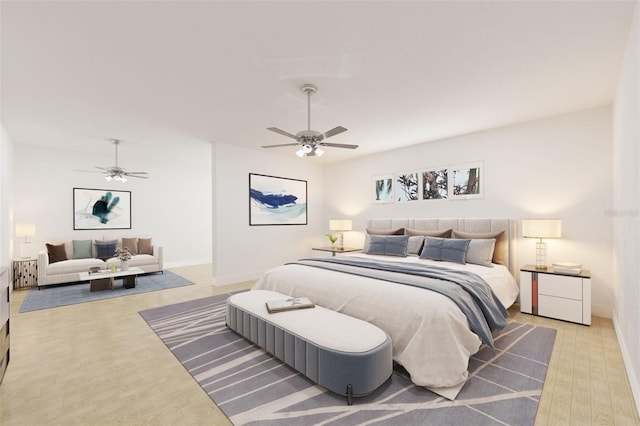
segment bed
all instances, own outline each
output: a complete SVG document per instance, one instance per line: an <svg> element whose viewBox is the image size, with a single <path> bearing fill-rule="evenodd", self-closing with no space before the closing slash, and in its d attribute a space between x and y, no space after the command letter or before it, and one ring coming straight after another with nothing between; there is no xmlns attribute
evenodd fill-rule
<svg viewBox="0 0 640 426"><path fill-rule="evenodd" d="M489 292L501 310L508 308L517 299L518 287L513 277L515 222L510 219L370 219L367 223L368 233L385 234L402 229L402 233L434 235L451 230L455 237L473 240L488 240L491 235L498 236L490 266L470 263L463 264L425 259L412 254L406 257L357 253L342 257L334 262L378 263L394 268L392 272L382 272L395 278L371 277L366 274L352 273L320 267L311 260L291 263L274 268L266 272L253 288L276 291L295 297L308 297L319 305L369 322L386 331L391 337L393 344L393 359L407 370L414 384L424 387L453 400L466 381L469 357L478 351L483 342L478 332L472 331L470 320L458 303L437 291L397 283L396 277L400 277L395 268L430 270L445 269L453 274L469 272L481 277L491 288ZM366 244L373 240L377 243L384 238L371 235ZM423 279L412 277L413 281Z"/></svg>

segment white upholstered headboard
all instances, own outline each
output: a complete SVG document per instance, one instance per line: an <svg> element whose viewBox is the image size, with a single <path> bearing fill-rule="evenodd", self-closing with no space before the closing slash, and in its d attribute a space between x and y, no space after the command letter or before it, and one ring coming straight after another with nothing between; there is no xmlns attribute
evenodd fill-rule
<svg viewBox="0 0 640 426"><path fill-rule="evenodd" d="M408 228L428 231L432 231L453 229L454 231L478 233L505 231L507 243L503 249L502 257L506 260L506 266L515 278L517 275L517 268L515 255L516 251L516 220L505 218L373 218L367 220L367 227L377 229L387 229Z"/></svg>

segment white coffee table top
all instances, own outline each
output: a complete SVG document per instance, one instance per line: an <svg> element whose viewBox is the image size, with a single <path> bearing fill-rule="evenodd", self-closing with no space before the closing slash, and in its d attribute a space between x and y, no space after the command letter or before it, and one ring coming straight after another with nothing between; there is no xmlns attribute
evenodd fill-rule
<svg viewBox="0 0 640 426"><path fill-rule="evenodd" d="M141 268L137 267L130 267L124 271L118 269L115 273L108 269L99 271L95 273L83 272L78 275L81 281L109 278L114 278L134 275L143 274L144 272Z"/></svg>

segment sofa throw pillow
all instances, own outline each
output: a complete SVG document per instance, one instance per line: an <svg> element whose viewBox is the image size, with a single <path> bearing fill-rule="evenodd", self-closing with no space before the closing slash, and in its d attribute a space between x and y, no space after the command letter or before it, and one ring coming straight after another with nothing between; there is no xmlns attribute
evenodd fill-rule
<svg viewBox="0 0 640 426"><path fill-rule="evenodd" d="M495 239L471 239L466 256L466 262L488 267L493 267L492 261L495 244Z"/></svg>
<svg viewBox="0 0 640 426"><path fill-rule="evenodd" d="M122 248L125 249L125 248L130 250L128 251L133 255L137 255L138 253L138 238L133 237L135 238L122 238Z"/></svg>
<svg viewBox="0 0 640 426"><path fill-rule="evenodd" d="M407 235L414 236L425 236L443 238L451 238L452 229L442 230L430 231L422 230L407 228L405 231Z"/></svg>
<svg viewBox="0 0 640 426"><path fill-rule="evenodd" d="M462 239L490 239L494 238L496 241L493 255L492 262L497 264L506 265L507 260L503 254L507 246L506 236L505 231L478 233L474 233L453 231L452 237Z"/></svg>
<svg viewBox="0 0 640 426"><path fill-rule="evenodd" d="M425 237L425 245L420 256L421 259L427 259L452 262L454 263L465 264L467 250L471 239L450 239L431 237Z"/></svg>
<svg viewBox="0 0 640 426"><path fill-rule="evenodd" d="M139 238L138 241L138 254L142 254L153 255L153 251L152 240L151 238Z"/></svg>
<svg viewBox="0 0 640 426"><path fill-rule="evenodd" d="M96 240L95 243L96 254L96 258L107 261L106 260L114 257L116 249L117 244L117 240L109 241L102 241Z"/></svg>
<svg viewBox="0 0 640 426"><path fill-rule="evenodd" d="M59 245L55 245L46 243L46 247L48 254L49 259L49 263L53 263L66 260L68 259L66 253L65 244L63 243Z"/></svg>
<svg viewBox="0 0 640 426"><path fill-rule="evenodd" d="M73 240L73 259L77 259L92 258L92 250L91 252L92 244L92 240Z"/></svg>
<svg viewBox="0 0 640 426"><path fill-rule="evenodd" d="M398 256L407 257L407 247L409 236L392 236L372 235L370 238L370 243L368 248L365 252L366 254L383 255Z"/></svg>

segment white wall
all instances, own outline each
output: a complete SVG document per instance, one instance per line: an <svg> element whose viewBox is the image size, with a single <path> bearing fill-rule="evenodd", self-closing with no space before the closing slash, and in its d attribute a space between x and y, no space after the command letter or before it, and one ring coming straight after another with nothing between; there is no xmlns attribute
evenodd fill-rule
<svg viewBox="0 0 640 426"><path fill-rule="evenodd" d="M593 274L593 314L611 317L613 285L612 276L612 223L607 214L612 206L612 138L611 107L594 109L418 145L331 165L325 169L325 200L327 207L325 220L332 216L353 216L355 232L347 233L346 245L362 245L366 218L372 217L516 217L520 236L521 219L527 217L558 217L563 219L562 240L547 240L548 263L559 261L573 261L583 263ZM483 161L484 198L471 200L436 200L389 204L372 204L372 178L376 175L450 165L476 161ZM518 265L535 262L535 239L518 239Z"/></svg>
<svg viewBox="0 0 640 426"><path fill-rule="evenodd" d="M640 337L640 316L639 312L640 296L640 193L640 120L640 2L636 2L636 7L616 96L614 111L614 208L613 213L615 242L614 247L615 282L614 321L638 411L640 413Z"/></svg>
<svg viewBox="0 0 640 426"><path fill-rule="evenodd" d="M98 151L107 153L100 157L87 148L84 152L63 151L15 143L14 190L15 197L14 216L16 222L36 223L36 236L33 240L33 256L44 247L45 242L75 239L91 239L127 236L152 237L154 243L164 246L165 266L176 266L210 262L211 258L211 144L203 142L177 141L173 146L148 147L132 143L122 146L119 153L119 165L133 171L149 171L149 179L129 179L127 183L106 182L101 174L79 172L74 170L95 170L94 166L113 166L115 161L113 149L100 147ZM73 230L73 187L121 190L131 191L132 209L132 230Z"/></svg>
<svg viewBox="0 0 640 426"><path fill-rule="evenodd" d="M13 171L13 142L11 137L7 132L4 126L0 122L0 267L9 267L11 264L11 257L12 219L11 215Z"/></svg>
<svg viewBox="0 0 640 426"><path fill-rule="evenodd" d="M215 206L213 238L214 242L214 258L213 267L217 284L225 284L258 278L266 270L292 260L311 256L311 247L324 243L321 236L327 232L328 222L323 220L323 181L322 168L314 162L314 158L298 158L291 149L290 157L265 151L260 151L219 143L214 145L213 161L214 165L215 198L213 202ZM268 175L303 180L307 180L308 225L249 226L249 173Z"/></svg>

